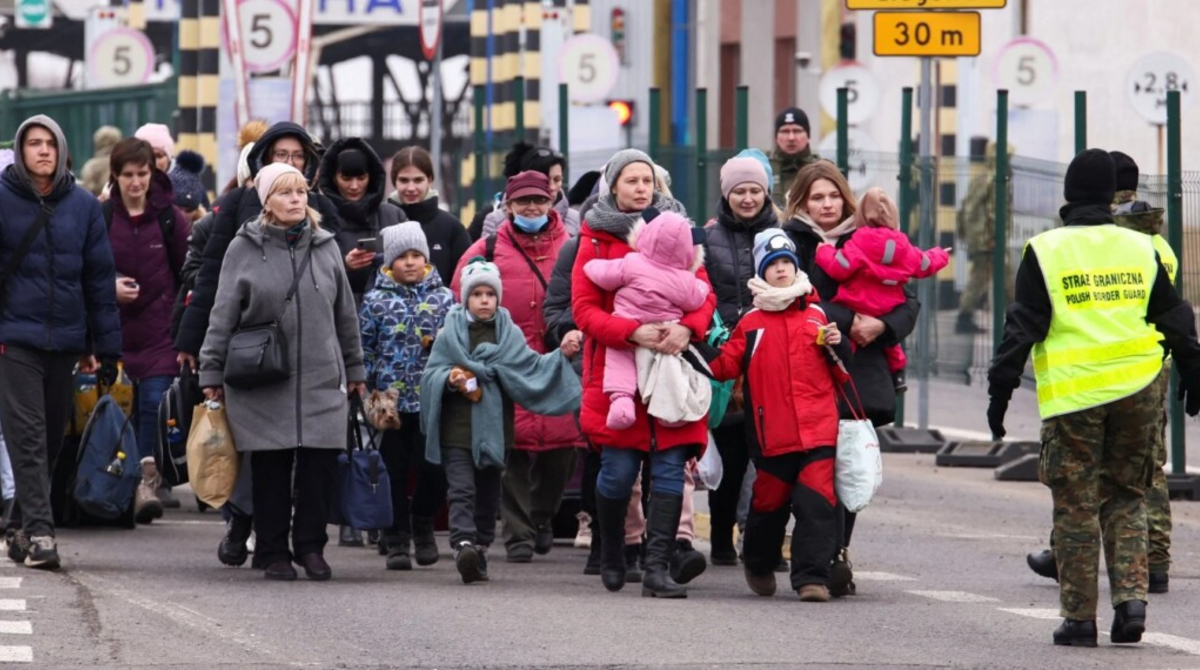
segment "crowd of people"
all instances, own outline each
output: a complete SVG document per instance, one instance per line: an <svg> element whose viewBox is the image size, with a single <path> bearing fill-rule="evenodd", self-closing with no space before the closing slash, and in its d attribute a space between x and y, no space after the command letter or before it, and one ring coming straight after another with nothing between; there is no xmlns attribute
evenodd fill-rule
<svg viewBox="0 0 1200 670"><path fill-rule="evenodd" d="M441 206L431 156L421 147L405 147L386 162L361 138L342 138L325 148L299 124L255 122L242 130L236 177L212 203L199 185L196 155L177 155L166 127L150 123L126 140L116 128L101 128L81 186L67 168L68 146L54 119L32 116L17 131L11 163L0 180L0 417L16 486L5 516L8 557L32 567L58 567L49 473L61 445L76 369L112 384L120 364L136 386L133 412L143 479L134 504L138 521L149 522L178 502L157 477L153 454L159 399L176 374L195 371L207 400L225 403L241 463L217 554L223 564L259 568L269 580L330 579L327 531L338 451L345 450L350 397L385 393L398 421L383 431L379 447L392 481L393 526L373 529L340 528L339 545L377 547L386 569L405 571L440 561L434 518L448 502L450 547L462 583L487 581L489 555L499 533L507 563L528 563L553 550L555 520L569 482L581 472L580 540L591 547L585 570L612 592L640 582L643 596L680 598L709 565L742 566L750 590L771 597L782 571L801 602L822 602L858 593L848 549L857 517L840 505L833 487L839 420L865 416L876 427L890 423L906 386L902 348L920 313L911 282L946 267L948 250L914 248L900 229L895 205L879 188L856 195L838 168L810 151L808 116L791 107L778 114L773 151L746 150L723 164L714 211L690 213L671 195L667 171L637 149L624 149L568 187L566 158L551 149L519 143L505 159L505 187L468 227ZM286 379L260 383L231 372L239 331L271 323L286 344ZM1050 337L1041 315L1019 332L1008 330L993 377L993 425L1002 435L1003 406L1031 344ZM697 461L711 442L719 453L725 479L709 496L712 548L707 558L693 547ZM1103 200L1103 164L1083 176L1068 174L1067 199ZM1191 366L1195 331L1162 318L1179 361ZM1083 551L1080 532L1060 533L1056 496L1057 565ZM732 400L720 421L709 422L714 383L733 382ZM1103 210L1079 207L1066 211L1067 225L1102 222ZM1179 303L1154 284L1162 313L1181 313ZM1017 280L1018 307L1034 288L1028 275ZM1157 339L1136 371L1149 374ZM789 566L781 551L793 516ZM717 324L731 334L725 343L709 338ZM1135 586L1121 593L1145 599Z"/></svg>

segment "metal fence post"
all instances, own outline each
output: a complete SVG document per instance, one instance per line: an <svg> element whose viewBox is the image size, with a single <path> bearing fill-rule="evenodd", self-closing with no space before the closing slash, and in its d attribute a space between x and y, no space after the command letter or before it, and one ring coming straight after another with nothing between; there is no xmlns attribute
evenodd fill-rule
<svg viewBox="0 0 1200 670"><path fill-rule="evenodd" d="M569 157L569 119L568 86L566 83L560 83L558 87L558 105L559 117L558 121L559 131L559 151L565 159ZM564 169L564 184L570 184L568 172ZM566 159L565 164L569 169L570 161Z"/></svg>
<svg viewBox="0 0 1200 670"><path fill-rule="evenodd" d="M476 212L482 211L485 205L487 172L485 160L484 135L485 85L478 84L473 86L472 99L474 110L474 136L473 140L475 160L474 189Z"/></svg>
<svg viewBox="0 0 1200 670"><path fill-rule="evenodd" d="M696 89L696 144L697 158L696 203L693 213L693 217L696 223L703 226L706 215L708 175L707 144L707 89L702 87Z"/></svg>
<svg viewBox="0 0 1200 670"><path fill-rule="evenodd" d="M909 224L913 207L912 174L912 125L913 87L903 87L902 94L901 127L899 152L898 203L901 231L907 235L909 234ZM905 415L905 395L898 395L896 401L896 413L894 422L897 427L903 427Z"/></svg>
<svg viewBox="0 0 1200 670"><path fill-rule="evenodd" d="M1167 93L1167 191L1168 241L1180 262L1181 267L1184 256L1182 223L1183 219L1183 207L1181 151L1180 93L1176 90ZM1174 367L1170 379L1167 400L1169 404L1172 474L1177 477L1186 476L1186 456L1184 426L1184 413L1182 403L1175 398L1179 387L1178 367ZM1176 270L1175 288L1181 295L1183 290L1183 275L1181 268Z"/></svg>
<svg viewBox="0 0 1200 670"><path fill-rule="evenodd" d="M648 136L648 153L652 160L659 163L660 125L661 127L661 88L652 86L649 91Z"/></svg>
<svg viewBox="0 0 1200 670"><path fill-rule="evenodd" d="M1087 128L1086 124L1087 106L1087 96L1086 91L1075 91L1074 96L1074 141L1075 153L1077 154L1083 151L1087 148Z"/></svg>
<svg viewBox="0 0 1200 670"><path fill-rule="evenodd" d="M741 85L736 88L736 111L735 115L736 125L736 149L740 151L748 148L748 86Z"/></svg>
<svg viewBox="0 0 1200 670"><path fill-rule="evenodd" d="M842 87L837 89L837 138L836 155L837 165L843 176L849 177L849 163L848 124L848 88Z"/></svg>
<svg viewBox="0 0 1200 670"><path fill-rule="evenodd" d="M525 138L525 78L522 76L518 76L513 79L514 100L515 110L515 130L517 139L523 141Z"/></svg>
<svg viewBox="0 0 1200 670"><path fill-rule="evenodd" d="M993 351L997 351L1002 338L1006 299L1007 236L1009 180L1008 129L1008 90L1000 89L997 94L996 172L994 176L995 184L995 199L993 267L992 326Z"/></svg>

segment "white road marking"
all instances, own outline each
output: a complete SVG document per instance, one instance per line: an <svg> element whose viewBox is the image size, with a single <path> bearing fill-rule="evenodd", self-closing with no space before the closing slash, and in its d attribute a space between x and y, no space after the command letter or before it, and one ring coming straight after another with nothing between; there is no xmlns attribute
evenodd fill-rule
<svg viewBox="0 0 1200 670"><path fill-rule="evenodd" d="M0 577L0 589L15 589L20 588L23 578L19 577Z"/></svg>
<svg viewBox="0 0 1200 670"><path fill-rule="evenodd" d="M22 599L0 599L0 611L26 611L26 600Z"/></svg>
<svg viewBox="0 0 1200 670"><path fill-rule="evenodd" d="M33 663L33 652L31 646L0 646L0 662L13 663Z"/></svg>
<svg viewBox="0 0 1200 670"><path fill-rule="evenodd" d="M856 581L878 581L882 582L897 581L918 581L914 578L892 573L882 572L854 571L854 577Z"/></svg>
<svg viewBox="0 0 1200 670"><path fill-rule="evenodd" d="M1038 619L1051 620L1056 620L1061 618L1058 609L1048 608L997 608L1001 611L1009 613Z"/></svg>
<svg viewBox="0 0 1200 670"><path fill-rule="evenodd" d="M999 599L961 591L936 591L912 590L906 592L908 593L946 602L963 603L981 603L1000 602Z"/></svg>
<svg viewBox="0 0 1200 670"><path fill-rule="evenodd" d="M9 634L32 635L32 626L31 622L25 621L0 621L0 634Z"/></svg>
<svg viewBox="0 0 1200 670"><path fill-rule="evenodd" d="M1002 539L1005 540L1039 541L1041 538L1037 536L995 533L944 533L938 535L941 537L953 539L980 540Z"/></svg>
<svg viewBox="0 0 1200 670"><path fill-rule="evenodd" d="M1190 639L1163 633L1144 633L1142 637L1143 643L1158 646L1166 647L1194 655L1200 655L1200 641Z"/></svg>

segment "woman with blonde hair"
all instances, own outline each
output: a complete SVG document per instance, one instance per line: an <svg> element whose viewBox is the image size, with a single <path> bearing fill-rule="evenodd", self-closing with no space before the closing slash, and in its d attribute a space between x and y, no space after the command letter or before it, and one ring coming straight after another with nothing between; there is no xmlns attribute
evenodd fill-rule
<svg viewBox="0 0 1200 670"><path fill-rule="evenodd" d="M832 162L820 160L801 168L786 196L787 206L783 228L796 246L800 270L808 274L830 322L836 323L841 332L848 333L857 348L847 366L867 416L876 427L893 422L896 408L896 393L885 349L903 341L914 329L920 307L910 287L905 288L906 302L890 312L877 318L855 313L847 308L832 302L839 289L839 283L830 278L815 262L816 250L822 242L841 248L854 234L858 220L854 215L858 204L846 179ZM841 546L831 569L830 593L836 597L854 594L856 589L847 550L856 516L843 510ZM842 419L852 419L850 408L839 402L839 414Z"/></svg>
<svg viewBox="0 0 1200 670"><path fill-rule="evenodd" d="M308 203L308 185L303 173L286 163L271 163L257 172L255 186L264 208L261 215L240 229L226 253L200 359L200 383L208 400L227 401L232 436L239 451L250 453L254 510L253 525L258 539L252 566L265 570L268 580L293 580L298 576L291 562L301 565L311 580L327 580L333 575L322 554L327 541L326 525L338 454L345 446L349 394L364 392L365 371L355 304L342 257L333 234L320 228L320 216ZM251 388L224 386L230 340L239 329L276 321L286 344L288 379ZM295 490L295 517L291 498Z"/></svg>

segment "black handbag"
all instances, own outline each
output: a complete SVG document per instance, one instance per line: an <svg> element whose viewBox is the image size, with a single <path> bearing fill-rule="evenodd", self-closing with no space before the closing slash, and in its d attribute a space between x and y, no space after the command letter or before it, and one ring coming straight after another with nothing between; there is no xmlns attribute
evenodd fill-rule
<svg viewBox="0 0 1200 670"><path fill-rule="evenodd" d="M224 384L236 389L247 390L279 383L287 380L291 375L287 341L280 326L280 322L298 287L301 278L310 263L313 247L311 242L301 265L294 277L279 314L273 321L239 328L230 338L224 372Z"/></svg>

